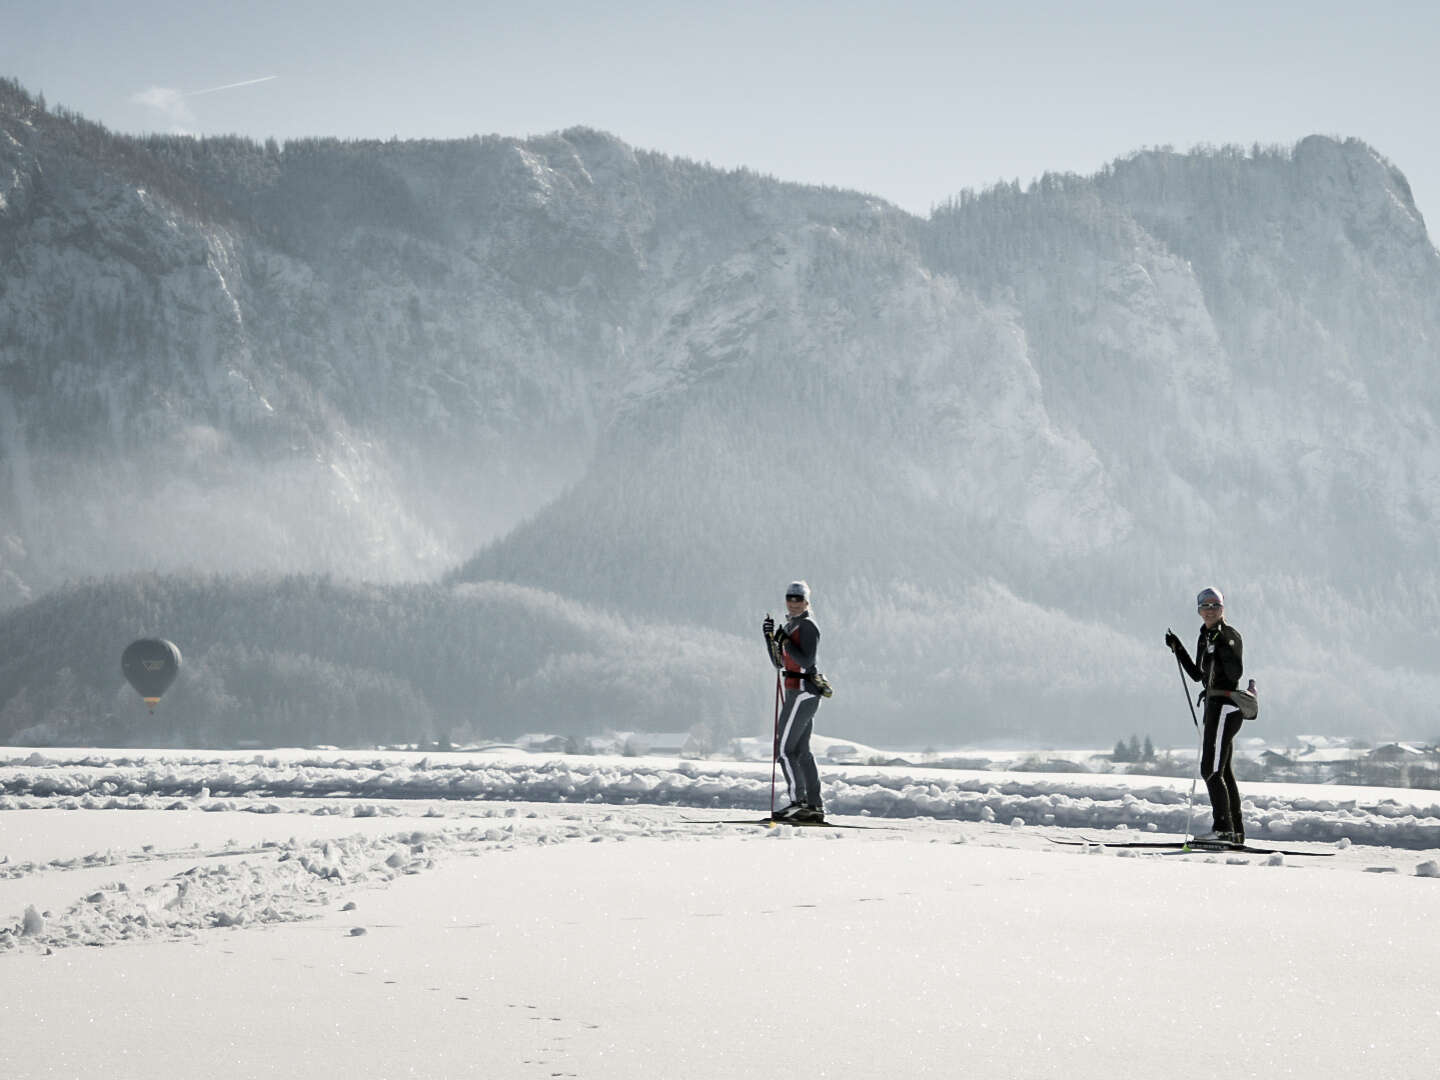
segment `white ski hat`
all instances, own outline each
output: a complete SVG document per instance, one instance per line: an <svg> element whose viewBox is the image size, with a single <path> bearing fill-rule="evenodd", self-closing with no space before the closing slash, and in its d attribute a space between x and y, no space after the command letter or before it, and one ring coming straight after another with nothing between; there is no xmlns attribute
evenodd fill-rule
<svg viewBox="0 0 1440 1080"><path fill-rule="evenodd" d="M802 580L797 580L790 583L787 587L785 593L786 597L799 596L809 600L810 596L810 588L806 582Z"/></svg>

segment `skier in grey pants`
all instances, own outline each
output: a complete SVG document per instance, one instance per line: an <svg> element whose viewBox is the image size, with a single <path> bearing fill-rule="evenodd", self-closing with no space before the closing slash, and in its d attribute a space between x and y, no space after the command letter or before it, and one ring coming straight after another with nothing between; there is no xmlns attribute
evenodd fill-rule
<svg viewBox="0 0 1440 1080"><path fill-rule="evenodd" d="M790 801L789 805L773 813L773 819L781 821L823 821L823 809L817 765L809 746L815 717L822 695L821 684L816 683L815 661L820 633L809 611L810 589L805 581L794 581L786 589L787 620L779 629L768 614L762 625L770 657L782 680L784 693L777 726L775 752L785 777Z"/></svg>

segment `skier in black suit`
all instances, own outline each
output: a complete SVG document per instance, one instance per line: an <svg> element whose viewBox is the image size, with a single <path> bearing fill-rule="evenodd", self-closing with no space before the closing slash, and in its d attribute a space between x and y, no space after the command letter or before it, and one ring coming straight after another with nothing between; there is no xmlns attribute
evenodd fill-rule
<svg viewBox="0 0 1440 1080"><path fill-rule="evenodd" d="M1202 620L1193 660L1178 637L1168 630L1164 642L1175 654L1189 677L1202 685L1204 706L1200 771L1210 795L1213 817L1213 831L1195 839L1244 844L1245 838L1240 796L1232 768L1233 741L1244 719L1239 707L1221 716L1226 707L1236 705L1230 694L1238 689L1243 670L1243 642L1239 633L1224 620L1224 599L1218 588L1205 588L1197 596L1197 610Z"/></svg>

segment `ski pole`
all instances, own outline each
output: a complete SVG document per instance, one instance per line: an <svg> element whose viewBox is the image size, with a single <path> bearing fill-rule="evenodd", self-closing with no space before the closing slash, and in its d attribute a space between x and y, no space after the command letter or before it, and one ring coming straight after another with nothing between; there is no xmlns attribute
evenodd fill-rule
<svg viewBox="0 0 1440 1080"><path fill-rule="evenodd" d="M1192 715L1192 720L1199 734L1201 742L1197 744L1197 758L1195 771L1187 800L1187 818L1185 836L1185 842L1187 846L1191 837L1192 814L1193 798L1201 766L1201 759L1203 755L1203 732L1199 727L1194 705L1190 698L1189 691L1189 685L1186 681L1184 668L1177 651L1175 656L1182 683L1182 690Z"/></svg>
<svg viewBox="0 0 1440 1080"><path fill-rule="evenodd" d="M778 723L781 703L781 676L777 668L775 680L775 690L774 713L772 736L772 781L770 805L770 811L772 819L775 811L776 773L778 759L779 739Z"/></svg>

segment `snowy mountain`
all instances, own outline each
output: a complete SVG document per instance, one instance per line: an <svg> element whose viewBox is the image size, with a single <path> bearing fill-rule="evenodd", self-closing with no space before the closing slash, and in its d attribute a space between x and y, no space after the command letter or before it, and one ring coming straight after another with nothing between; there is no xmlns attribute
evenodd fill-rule
<svg viewBox="0 0 1440 1080"><path fill-rule="evenodd" d="M366 143L119 138L7 86L0 90L0 603L16 606L74 578L142 572L334 574L368 582L513 583L634 623L731 636L706 656L742 655L792 575L814 585L824 668L838 688L823 723L852 736L949 743L991 735L1115 737L1188 724L1160 638L1169 624L1191 637L1195 590L1220 585L1262 688L1266 730L1433 735L1436 665L1440 260L1400 173L1364 143L1313 137L1293 148L1139 153L1101 172L967 194L922 221L872 198L664 158L587 129L533 139ZM539 644L520 677L568 655ZM641 685L654 654L618 660ZM21 685L8 667L0 705Z"/></svg>

